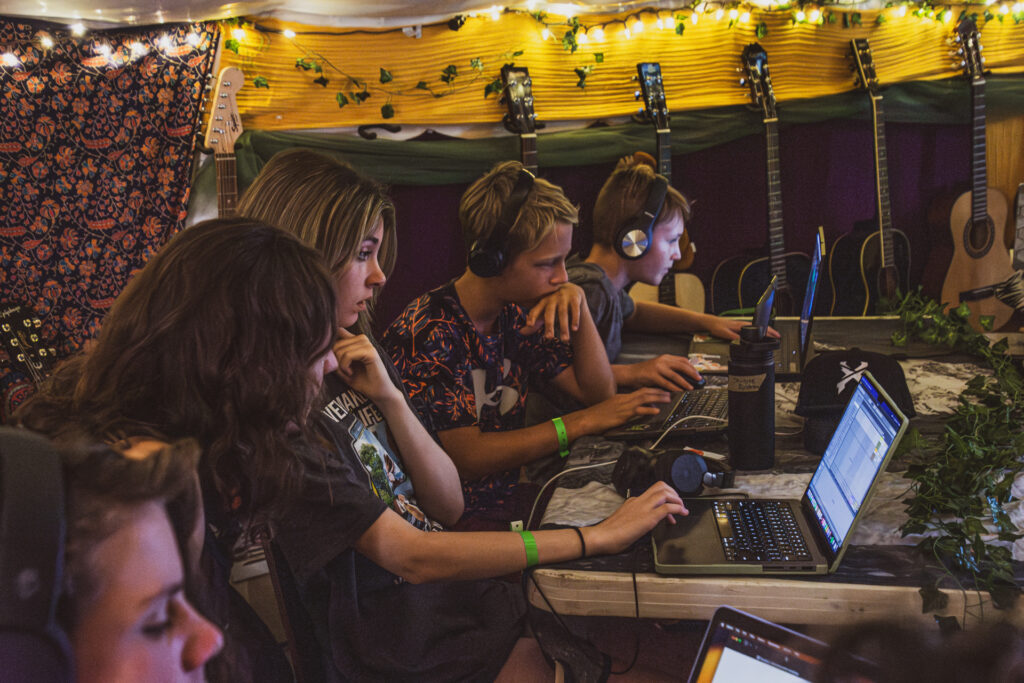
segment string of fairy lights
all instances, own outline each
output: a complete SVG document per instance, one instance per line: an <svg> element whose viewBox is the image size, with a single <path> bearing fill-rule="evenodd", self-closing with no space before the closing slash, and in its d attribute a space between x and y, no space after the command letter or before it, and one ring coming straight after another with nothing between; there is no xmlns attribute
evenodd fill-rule
<svg viewBox="0 0 1024 683"><path fill-rule="evenodd" d="M646 8L620 17L598 21L588 21L585 14L586 7L567 3L544 3L537 0L529 0L521 7L497 5L453 17L445 23L452 30L459 30L467 20L499 21L507 14L530 14L539 25L541 39L560 42L567 51L574 52L581 46L616 39L631 39L647 31L672 31L682 35L687 25L694 26L705 21L728 22L730 26L750 23L755 12L788 13L792 24L827 24L841 19L844 26L860 25L860 12L841 3L793 4L754 0L747 2L696 0L687 5L669 9ZM118 66L156 51L169 55L199 44L199 33L189 32L183 45L166 33L154 41L131 41L127 50L117 49L101 39L93 47L97 58L106 58L110 66ZM876 23L910 16L949 24L960 16L951 5L906 2L889 4L876 15ZM1016 23L1024 22L1024 2L984 1L963 6L965 12L973 11L986 21L1011 19ZM247 29L265 33L280 33L290 40L308 32L297 32L291 29L269 29L240 17L228 20L231 25L227 47L236 51L249 35ZM66 25L66 34L72 39L87 39L90 33L103 34L103 30L90 31L82 21ZM22 60L15 50L8 49L0 54L0 66L10 69L22 67ZM42 50L51 50L56 44L53 32L39 31L35 42ZM421 26L411 26L382 31L400 31L412 37L421 37ZM356 29L349 31L332 31L333 36L360 33L381 33L381 30Z"/></svg>

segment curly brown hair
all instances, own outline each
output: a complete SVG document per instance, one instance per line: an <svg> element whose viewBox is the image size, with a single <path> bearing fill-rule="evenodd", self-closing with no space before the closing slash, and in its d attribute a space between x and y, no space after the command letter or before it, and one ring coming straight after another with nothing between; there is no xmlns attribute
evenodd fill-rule
<svg viewBox="0 0 1024 683"><path fill-rule="evenodd" d="M200 470L206 497L215 493L224 507L245 516L281 502L282 494L292 492L300 466L290 449L291 434L304 431L317 388L309 372L312 361L330 349L335 327L335 299L331 279L318 253L290 234L249 219L216 219L191 227L171 239L130 282L109 311L94 345L60 366L38 394L23 405L18 418L31 427L56 436L62 431L51 416L62 409L88 434L109 441L146 432L167 440L194 437L203 448Z"/></svg>

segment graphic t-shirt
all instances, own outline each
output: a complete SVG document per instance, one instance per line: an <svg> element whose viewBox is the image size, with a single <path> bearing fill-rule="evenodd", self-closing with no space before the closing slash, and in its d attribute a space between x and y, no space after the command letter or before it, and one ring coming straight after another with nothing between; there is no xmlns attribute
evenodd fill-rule
<svg viewBox="0 0 1024 683"><path fill-rule="evenodd" d="M353 548L355 544L389 506L420 529L440 529L420 511L399 453L388 442L386 424L376 407L334 375L325 378L325 401L316 421L324 443L296 442L296 453L303 465L302 487L292 506L272 520L276 540L297 582L302 602L312 623L325 658L325 669L329 681L388 681L392 680L443 681L492 681L520 635L525 607L521 592L516 584L491 580L411 584L379 566ZM396 386L401 384L385 358Z"/></svg>
<svg viewBox="0 0 1024 683"><path fill-rule="evenodd" d="M515 430L525 426L525 400L531 378L542 381L552 379L570 365L573 357L571 347L557 339L546 339L542 332L526 335L518 331L525 326L526 312L515 304L507 304L499 315L495 335L480 335L459 301L452 281L414 300L391 325L381 340L403 380L413 404L433 433L461 427L475 426L486 432ZM463 483L467 514L498 509L511 499L518 472L507 471Z"/></svg>

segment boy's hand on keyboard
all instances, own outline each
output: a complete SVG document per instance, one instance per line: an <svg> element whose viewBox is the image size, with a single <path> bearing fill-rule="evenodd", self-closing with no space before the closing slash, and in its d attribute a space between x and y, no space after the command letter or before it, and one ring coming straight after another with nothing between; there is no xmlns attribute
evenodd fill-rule
<svg viewBox="0 0 1024 683"><path fill-rule="evenodd" d="M668 354L664 354L655 358L637 363L623 366L621 371L625 376L622 382L628 386L646 387L657 387L670 391L686 391L695 388L695 382L702 377L686 357Z"/></svg>
<svg viewBox="0 0 1024 683"><path fill-rule="evenodd" d="M618 426L638 416L655 415L660 411L656 404L666 403L671 400L671 395L664 390L652 388L643 388L627 394L618 394L579 412L586 420L585 434L599 434Z"/></svg>

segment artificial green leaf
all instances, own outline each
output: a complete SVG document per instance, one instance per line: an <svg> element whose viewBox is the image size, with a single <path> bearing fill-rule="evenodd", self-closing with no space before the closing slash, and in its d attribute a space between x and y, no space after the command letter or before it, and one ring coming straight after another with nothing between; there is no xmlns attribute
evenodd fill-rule
<svg viewBox="0 0 1024 683"><path fill-rule="evenodd" d="M759 22L755 28L755 34L758 39L764 39L768 34L768 28L766 22Z"/></svg>
<svg viewBox="0 0 1024 683"><path fill-rule="evenodd" d="M329 79L321 75L321 76L313 81L313 82L326 88L329 83Z"/></svg>
<svg viewBox="0 0 1024 683"><path fill-rule="evenodd" d="M471 68L479 72L481 72L485 69L481 58L477 57L478 58L472 58L470 61Z"/></svg>
<svg viewBox="0 0 1024 683"><path fill-rule="evenodd" d="M381 67L379 69L380 73L379 75L379 79L381 83L385 83L392 82L393 78L392 74L388 71Z"/></svg>
<svg viewBox="0 0 1024 683"><path fill-rule="evenodd" d="M370 97L371 95L368 91L365 90L361 91L352 93L357 104L360 104Z"/></svg>
<svg viewBox="0 0 1024 683"><path fill-rule="evenodd" d="M228 38L224 43L224 47L229 50L239 55L240 45L240 41L233 38Z"/></svg>
<svg viewBox="0 0 1024 683"><path fill-rule="evenodd" d="M924 586L918 591L922 599L922 613L926 613L944 609L948 606L949 597L938 588L936 581L931 584Z"/></svg>
<svg viewBox="0 0 1024 683"><path fill-rule="evenodd" d="M256 76L253 80L254 87L259 88L264 88L268 89L270 88L268 80L262 76Z"/></svg>
<svg viewBox="0 0 1024 683"><path fill-rule="evenodd" d="M416 84L415 88L418 89L425 90L429 90L429 86L426 82L421 80Z"/></svg>
<svg viewBox="0 0 1024 683"><path fill-rule="evenodd" d="M503 89L503 85L501 79L495 79L486 85L484 91L484 96L485 98L493 94L497 94L501 93Z"/></svg>
<svg viewBox="0 0 1024 683"><path fill-rule="evenodd" d="M349 104L349 100L344 93L339 91L336 95L336 100L339 108L341 108L348 104Z"/></svg>
<svg viewBox="0 0 1024 683"><path fill-rule="evenodd" d="M676 35L681 36L684 34L686 26L684 21L680 21L678 17L674 28Z"/></svg>
<svg viewBox="0 0 1024 683"><path fill-rule="evenodd" d="M576 38L576 34L574 30L567 30L563 36L561 42L563 49L571 53L575 53L578 48L578 43Z"/></svg>
<svg viewBox="0 0 1024 683"><path fill-rule="evenodd" d="M605 57L603 52L596 52L595 54L594 52L594 57L595 63L603 63L604 61L604 57Z"/></svg>
<svg viewBox="0 0 1024 683"><path fill-rule="evenodd" d="M387 119L393 118L395 114L395 111L393 107L390 103L385 103L381 108L381 114L382 118Z"/></svg>

